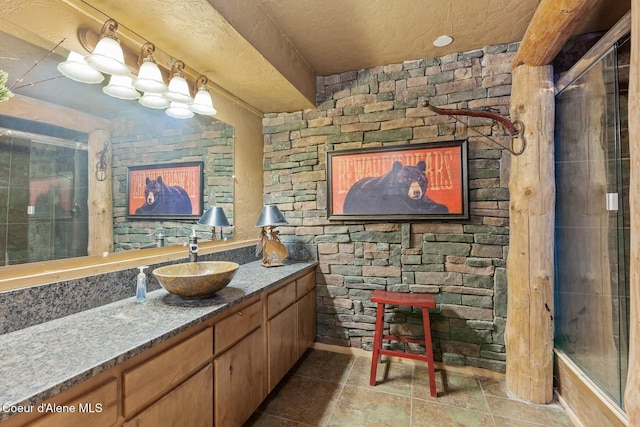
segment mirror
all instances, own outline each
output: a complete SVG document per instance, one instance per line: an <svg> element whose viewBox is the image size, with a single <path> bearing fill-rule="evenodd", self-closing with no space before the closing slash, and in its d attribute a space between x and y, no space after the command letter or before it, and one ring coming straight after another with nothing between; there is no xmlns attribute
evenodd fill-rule
<svg viewBox="0 0 640 427"><path fill-rule="evenodd" d="M0 242L1 266L87 255L88 219L95 206L87 202L90 182L110 179L113 214L113 248L116 252L158 246L157 234L162 231L165 245L183 245L194 227L201 241L212 240L214 229L196 224L197 219L127 218L127 169L133 167L202 162L201 212L214 205L222 207L233 226L234 162L234 128L211 117L196 114L193 118L182 120L169 117L161 110L148 109L135 101L112 98L101 91L109 79L100 84L83 84L62 76L56 66L66 59L67 52L59 47L55 49L37 36L18 37L0 31L0 69L8 73L7 85L16 96L0 104ZM91 134L80 126L73 128L76 114L108 122L111 128L106 141L104 155L109 157L110 167L105 170L102 150L95 153L88 149ZM216 237L230 238L233 234L233 227L215 230ZM189 82L192 90L195 82Z"/></svg>

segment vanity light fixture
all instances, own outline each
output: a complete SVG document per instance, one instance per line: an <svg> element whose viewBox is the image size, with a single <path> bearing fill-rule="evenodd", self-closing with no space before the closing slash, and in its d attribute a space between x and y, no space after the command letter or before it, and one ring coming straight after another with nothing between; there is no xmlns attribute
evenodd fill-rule
<svg viewBox="0 0 640 427"><path fill-rule="evenodd" d="M262 254L262 265L266 267L282 266L284 260L288 257L288 252L286 248L281 242L278 236L279 232L275 230L276 226L289 224L277 206L273 205L264 205L263 209L256 224L256 227L262 227L260 235L259 241L256 247L256 256Z"/></svg>
<svg viewBox="0 0 640 427"><path fill-rule="evenodd" d="M190 106L190 109L196 113L203 115L215 115L217 112L213 105L213 102L210 94L206 86L208 79L205 75L199 75L197 82L197 91L193 102Z"/></svg>
<svg viewBox="0 0 640 427"><path fill-rule="evenodd" d="M166 109L165 112L168 116L178 119L186 119L190 118L194 116L194 112L190 109L188 104L172 101L171 102L169 108Z"/></svg>
<svg viewBox="0 0 640 427"><path fill-rule="evenodd" d="M134 83L134 87L138 90L147 93L164 93L167 91L167 87L164 82L161 72L153 57L153 52L155 51L155 47L151 42L146 42L141 49L138 62L140 66L137 77Z"/></svg>
<svg viewBox="0 0 640 427"><path fill-rule="evenodd" d="M130 70L124 61L124 54L119 42L115 34L119 24L114 19L108 19L103 26L100 34L100 38L92 53L85 58L87 63L100 72L113 75L121 75L125 76L129 74Z"/></svg>
<svg viewBox="0 0 640 427"><path fill-rule="evenodd" d="M58 64L57 68L62 74L71 79L82 83L93 84L101 83L104 79L104 75L87 63L82 55L74 51L70 51L66 61Z"/></svg>
<svg viewBox="0 0 640 427"><path fill-rule="evenodd" d="M148 108L157 109L165 109L169 107L171 102L159 93L146 92L137 100L140 104Z"/></svg>
<svg viewBox="0 0 640 427"><path fill-rule="evenodd" d="M169 82L168 89L164 96L171 101L184 104L191 104L193 100L190 93L189 85L184 76L183 70L185 65L183 61L177 59L171 67L171 78Z"/></svg>
<svg viewBox="0 0 640 427"><path fill-rule="evenodd" d="M109 81L109 84L103 88L103 92L108 95L116 98L128 100L140 99L140 93L132 86L132 77L128 75L112 75Z"/></svg>
<svg viewBox="0 0 640 427"><path fill-rule="evenodd" d="M222 227L230 227L230 225L222 207L212 206L202 215L197 224L213 227L212 234L212 239L216 241L215 228L217 227L221 227L220 234L220 240L222 240Z"/></svg>
<svg viewBox="0 0 640 427"><path fill-rule="evenodd" d="M209 78L200 74L196 83L197 88L194 101L185 74L186 67L183 61L175 59L169 73L170 79L167 86L162 74L168 67L160 68L152 55L157 51L153 43L145 41L138 56L139 69L135 78L130 72L136 70L125 63L123 48L115 34L119 24L110 18L104 23L99 36L84 26L78 30L78 39L81 45L91 53L85 57L72 51L69 54L67 60L58 65L58 70L64 75L76 81L90 84L101 83L104 79L102 73L111 74L108 85L103 88L104 93L117 98L129 100L138 99L140 104L148 108L157 109L166 109L166 114L176 119L187 119L193 117L195 113L214 116L217 112L213 106L211 96L207 88ZM131 53L130 49L126 49L128 57ZM99 41L94 45L94 41L97 36ZM194 75L191 69L187 75Z"/></svg>

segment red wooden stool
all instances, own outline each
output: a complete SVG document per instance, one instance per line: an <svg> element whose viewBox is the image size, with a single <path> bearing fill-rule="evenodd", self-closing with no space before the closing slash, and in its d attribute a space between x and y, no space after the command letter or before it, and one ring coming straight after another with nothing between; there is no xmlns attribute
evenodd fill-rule
<svg viewBox="0 0 640 427"><path fill-rule="evenodd" d="M370 386L376 386L376 379L377 365L381 358L381 355L386 355L417 360L426 361L428 365L430 386L430 392L432 397L437 397L435 379L435 375L429 313L428 309L436 307L435 299L433 295L429 294L414 294L374 290L370 301L378 304L377 309L373 352L370 379ZM424 334L424 340L420 340L408 337L389 335L383 335L383 319L385 311L385 304L405 306L421 307L423 316ZM425 345L426 355L383 349L382 344L383 339L420 344Z"/></svg>

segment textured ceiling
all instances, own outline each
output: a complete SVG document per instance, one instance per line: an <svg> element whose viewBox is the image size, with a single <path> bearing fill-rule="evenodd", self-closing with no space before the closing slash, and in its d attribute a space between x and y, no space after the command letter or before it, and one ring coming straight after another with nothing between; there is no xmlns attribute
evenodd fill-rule
<svg viewBox="0 0 640 427"><path fill-rule="evenodd" d="M259 0L261 5L273 19L319 75L323 75L429 57L481 48L488 45L515 42L521 39L540 0L402 0L398 1L378 0L335 0L313 1L287 0ZM454 42L446 48L435 48L432 43L440 35L453 36Z"/></svg>
<svg viewBox="0 0 640 427"><path fill-rule="evenodd" d="M63 48L79 50L75 29L84 24L98 31L107 16L120 22L119 37L125 43L137 49L145 40L153 42L166 59L175 58L183 60L194 72L206 74L212 82L262 112L294 111L312 107L315 100L315 77L376 66L482 48L486 46L520 41L540 0L237 0L31 0L3 0L3 14L0 18L2 29L48 49L64 38ZM601 0L591 17L580 26L579 33L606 30L630 9L630 0ZM443 33L454 38L450 46L437 48L432 45L434 39Z"/></svg>

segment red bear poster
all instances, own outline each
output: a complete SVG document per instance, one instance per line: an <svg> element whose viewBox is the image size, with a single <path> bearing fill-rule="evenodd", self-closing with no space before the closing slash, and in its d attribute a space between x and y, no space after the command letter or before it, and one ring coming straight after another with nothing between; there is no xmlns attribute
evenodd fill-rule
<svg viewBox="0 0 640 427"><path fill-rule="evenodd" d="M466 148L466 141L413 145L397 147L383 147L372 149L328 152L328 209L330 219L350 218L387 219L414 217L467 217Z"/></svg>

